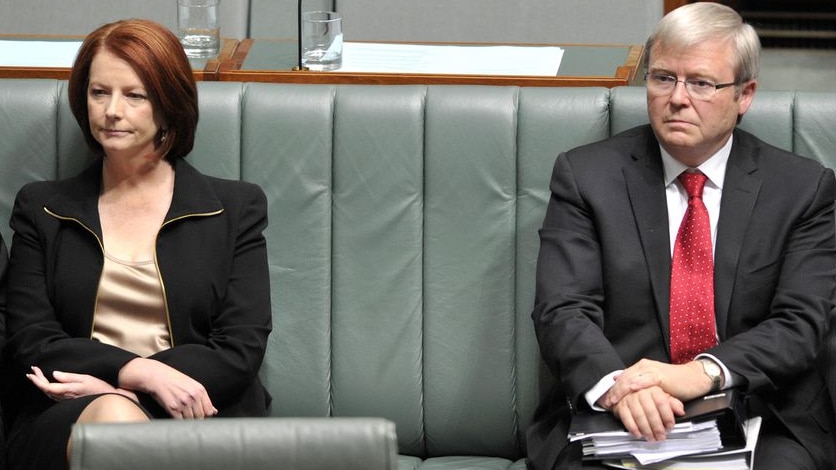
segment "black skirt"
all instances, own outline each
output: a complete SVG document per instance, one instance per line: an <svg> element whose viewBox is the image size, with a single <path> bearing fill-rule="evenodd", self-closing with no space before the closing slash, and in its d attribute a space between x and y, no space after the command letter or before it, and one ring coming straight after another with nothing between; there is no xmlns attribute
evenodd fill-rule
<svg viewBox="0 0 836 470"><path fill-rule="evenodd" d="M38 415L34 416L20 415L14 425L8 438L7 448L8 470L67 470L69 466L67 455L67 449L72 427L89 404L103 394L97 394L65 401L57 402ZM151 419L150 413L137 403Z"/></svg>

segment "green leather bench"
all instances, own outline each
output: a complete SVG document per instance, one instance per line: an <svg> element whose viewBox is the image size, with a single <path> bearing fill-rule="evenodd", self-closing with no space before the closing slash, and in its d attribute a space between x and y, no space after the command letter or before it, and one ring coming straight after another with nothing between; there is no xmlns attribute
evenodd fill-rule
<svg viewBox="0 0 836 470"><path fill-rule="evenodd" d="M463 86L330 86L200 82L201 117L196 145L188 160L206 173L256 182L264 188L270 204L269 246L274 326L261 376L274 398L271 414L277 418L380 417L396 425L399 469L524 469L524 433L549 376L541 364L530 320L539 229L547 200L550 172L557 153L645 122L644 88L527 88ZM11 240L7 222L15 193L24 182L70 176L85 166L90 157L66 103L66 84L60 81L0 79L0 233ZM836 94L761 92L741 125L772 143L836 166ZM228 437L215 444L235 449L245 434L240 423L229 422ZM171 458L187 459L195 447L172 436ZM78 445L95 446L95 432L77 432ZM836 390L836 364L832 364L830 381ZM175 423L162 421L151 424L162 430Z"/></svg>

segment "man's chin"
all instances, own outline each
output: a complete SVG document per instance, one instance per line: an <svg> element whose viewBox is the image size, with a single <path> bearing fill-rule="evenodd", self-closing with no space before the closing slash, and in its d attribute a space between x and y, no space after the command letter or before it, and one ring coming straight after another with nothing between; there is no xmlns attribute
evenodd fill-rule
<svg viewBox="0 0 836 470"><path fill-rule="evenodd" d="M662 133L658 135L659 140L667 147L691 147L696 145L696 136L689 132L683 130L666 128Z"/></svg>

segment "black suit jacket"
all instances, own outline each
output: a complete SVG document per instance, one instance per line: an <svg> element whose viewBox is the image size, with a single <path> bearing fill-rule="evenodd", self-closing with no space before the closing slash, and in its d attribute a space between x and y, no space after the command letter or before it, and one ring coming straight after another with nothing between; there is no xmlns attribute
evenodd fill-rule
<svg viewBox="0 0 836 470"><path fill-rule="evenodd" d="M566 445L566 433L573 410L586 405L582 394L605 375L646 358L669 363L669 324L670 244L662 162L658 142L649 126L641 126L601 142L578 148L557 157L550 186L552 195L540 234L536 304L532 315L543 358L557 380L541 404L528 435L529 459L537 469L570 468L568 451L559 457ZM818 163L772 147L745 132L736 129L724 183L715 250L715 306L720 344L709 351L742 380L741 388L766 403L808 449L821 468L834 468L834 427L833 409L822 370L816 366L824 345L836 287L836 226L833 213L836 185L833 172Z"/></svg>
<svg viewBox="0 0 836 470"><path fill-rule="evenodd" d="M2 352L5 341L5 293L6 273L8 261L7 250L2 237L0 237L0 352ZM7 424L4 411L0 407L0 449L5 449L5 428ZM6 469L6 463L5 452L0 452L0 469ZM6 384L0 382L0 396L5 392ZM0 370L2 370L2 365L0 365ZM3 354L0 354L1 359Z"/></svg>
<svg viewBox="0 0 836 470"><path fill-rule="evenodd" d="M263 191L256 185L204 176L182 159L175 162L175 183L171 205L156 240L156 259L162 280L173 347L151 356L203 384L220 416L266 416L269 397L257 376L264 355L272 321L266 243L262 233L267 223L267 202ZM117 386L119 369L137 355L120 348L91 340L98 285L103 265L102 235L97 206L102 171L100 159L80 175L66 180L29 183L18 192L10 224L15 231L11 250L8 281L7 350L18 370L13 377L22 381L11 405L27 420L54 403L24 378L27 366L38 365L49 376L54 370L90 374ZM139 393L141 401L158 417L168 416L152 397Z"/></svg>

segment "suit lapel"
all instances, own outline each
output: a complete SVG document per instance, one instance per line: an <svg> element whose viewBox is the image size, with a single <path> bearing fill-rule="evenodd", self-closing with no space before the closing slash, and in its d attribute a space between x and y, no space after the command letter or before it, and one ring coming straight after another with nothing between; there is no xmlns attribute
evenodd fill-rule
<svg viewBox="0 0 836 470"><path fill-rule="evenodd" d="M670 258L670 246L664 182L664 173L658 144L652 135L648 125L644 138L638 141L632 152L633 164L624 166L623 171L630 204L636 221L643 250L649 270L651 286L661 330L665 345L669 345L669 314Z"/></svg>
<svg viewBox="0 0 836 470"><path fill-rule="evenodd" d="M726 328L737 265L745 235L760 188L762 181L753 175L757 168L754 157L756 148L746 134L736 131L733 144L726 171L717 230L715 253L715 311L719 336L722 341L726 336Z"/></svg>
<svg viewBox="0 0 836 470"><path fill-rule="evenodd" d="M670 244L664 182L664 172L657 143L648 126L646 137L638 142L632 152L634 164L625 166L623 170L630 203L637 225L645 257L649 268L651 285L665 347L669 347ZM719 336L722 341L726 336L726 328L737 265L746 232L762 182L753 174L757 169L755 158L757 148L747 134L735 131L734 141L726 171L718 225L715 252L715 310Z"/></svg>

